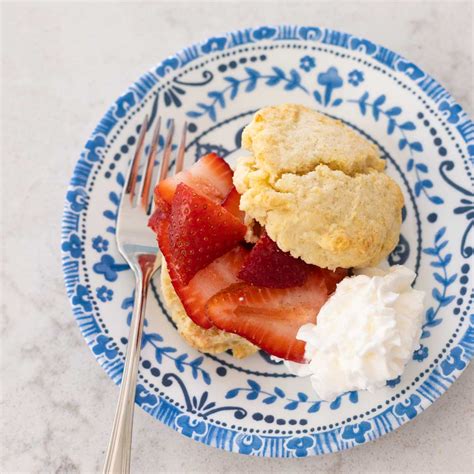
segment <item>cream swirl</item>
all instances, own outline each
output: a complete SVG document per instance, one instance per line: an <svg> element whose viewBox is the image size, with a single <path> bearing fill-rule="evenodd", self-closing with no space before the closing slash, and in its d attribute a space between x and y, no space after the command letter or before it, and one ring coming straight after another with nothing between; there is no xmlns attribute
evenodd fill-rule
<svg viewBox="0 0 474 474"><path fill-rule="evenodd" d="M307 364L298 364L284 361L291 372L301 376L310 376L313 387L322 400L331 400L345 391L367 389L371 391L386 384L386 381L401 375L407 362L419 344L422 322L424 292L415 290L411 286L417 274L403 266L393 266L387 271L374 268L359 270L357 275L343 280L337 287L336 291L321 309L317 318L317 324L306 324L300 328L297 338L306 342L305 353Z"/></svg>

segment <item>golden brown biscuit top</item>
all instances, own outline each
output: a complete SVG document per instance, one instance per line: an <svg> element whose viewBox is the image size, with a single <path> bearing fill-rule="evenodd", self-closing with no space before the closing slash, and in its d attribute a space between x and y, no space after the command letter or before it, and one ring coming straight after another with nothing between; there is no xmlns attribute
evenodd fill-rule
<svg viewBox="0 0 474 474"><path fill-rule="evenodd" d="M256 113L252 121L245 129L242 136L242 146L253 154L258 166L268 172L270 176L278 176L284 172L297 173L303 173L311 171L319 164L324 164L332 169L340 170L349 175L372 170L383 171L386 163L380 158L377 147L338 120L333 119L301 105L295 104L283 104L264 108Z"/></svg>

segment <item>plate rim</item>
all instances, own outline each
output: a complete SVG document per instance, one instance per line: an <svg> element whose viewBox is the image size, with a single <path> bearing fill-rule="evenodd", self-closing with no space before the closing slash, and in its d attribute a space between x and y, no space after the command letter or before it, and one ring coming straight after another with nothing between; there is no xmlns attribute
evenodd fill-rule
<svg viewBox="0 0 474 474"><path fill-rule="evenodd" d="M362 37L330 28L289 24L263 25L247 28L241 28L212 36L183 48L173 55L167 57L143 74L127 88L123 94L117 98L102 117L87 141L93 140L97 136L99 127L113 117L122 98L137 88L146 89L143 96L132 105L126 112L138 106L153 88L170 74L196 60L214 52L227 50L248 44L254 44L260 41L276 41L275 35L287 33L292 36L277 38L283 40L305 41L360 52L381 63L386 67L392 67L378 57L373 54L382 50L394 56L395 60L405 62L406 67L412 67L414 71L418 71L422 78L430 80L433 85L441 88L444 100L448 101L450 106L457 106L461 117L469 117L462 107L440 83L416 65L397 53ZM203 437L188 436L207 445L233 452L268 457L280 457L317 455L348 449L356 445L360 445L378 438L396 429L420 414L429 407L450 387L466 368L473 356L474 348L473 319L467 315L468 322L466 336L471 330L470 339L471 350L464 367L452 374L454 379L434 395L431 402L421 403L414 417L403 417L398 425L383 429L357 443L340 445L335 438L344 429L358 425L358 430L365 421L357 422L321 433L312 433L308 435L290 437L292 439L334 435L334 439L329 439L322 443L320 450L302 450L300 455L287 449L281 440L288 440L288 435L259 435L265 445L277 440L281 443L275 448L252 450L239 450L239 435L241 444L243 438L252 445L254 435L238 432L229 428L203 421L219 431L224 443L215 441L217 435L210 439ZM63 275L65 282L67 295L72 308L74 317L87 344L92 351L92 346L87 342L87 338L79 323L77 309L73 302L73 294L70 283L71 277L70 256L63 248L63 244L67 241L66 236L70 235L66 214L70 209L70 203L65 197L61 228L61 248ZM104 366L104 361L92 352L95 358L108 376L118 385L120 380L116 373L111 374L111 370ZM66 193L78 188L75 177L79 171L80 162L76 162ZM174 418L153 416L162 423L178 432ZM420 87L417 79L405 71L406 77L419 87L420 94L429 95ZM344 38L344 43L331 41L332 36ZM241 43L231 44L235 37L244 37ZM147 412L142 400L138 399L135 403ZM85 145L78 160L89 150ZM384 413L382 412L368 419L372 420ZM81 282L77 271L77 285ZM437 366L429 371L430 377ZM92 167L102 161L92 162ZM89 198L89 192L84 188L85 194ZM112 130L121 120L111 126ZM420 386L427 382L428 376ZM453 349L459 346L461 339ZM99 328L101 335L103 330Z"/></svg>

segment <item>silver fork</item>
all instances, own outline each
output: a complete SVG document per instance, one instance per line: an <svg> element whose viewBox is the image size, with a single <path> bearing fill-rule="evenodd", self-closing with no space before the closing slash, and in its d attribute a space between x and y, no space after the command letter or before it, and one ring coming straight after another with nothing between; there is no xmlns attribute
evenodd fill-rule
<svg viewBox="0 0 474 474"><path fill-rule="evenodd" d="M130 469L130 461L134 406L137 374L148 290L151 278L161 265L161 257L153 232L147 228L147 222L153 208L153 191L152 187L154 166L157 153L161 122L161 116L157 121L153 133L151 145L141 183L138 185L138 173L145 145L148 123L147 115L142 124L134 157L130 165L128 176L122 195L118 213L116 240L119 251L130 266L135 276L135 300L128 341L126 359L112 432L107 452L104 473L128 473ZM167 178L172 150L172 142L174 131L174 121L172 121L166 138L159 174L159 181ZM175 174L183 169L186 135L186 123L181 134L181 141L176 161Z"/></svg>

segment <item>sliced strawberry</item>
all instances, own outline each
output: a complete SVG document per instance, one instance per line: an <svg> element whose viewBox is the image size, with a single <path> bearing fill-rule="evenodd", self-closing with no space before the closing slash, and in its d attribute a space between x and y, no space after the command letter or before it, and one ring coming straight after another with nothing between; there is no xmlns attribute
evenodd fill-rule
<svg viewBox="0 0 474 474"><path fill-rule="evenodd" d="M197 273L191 280L188 285L183 287L178 284L175 289L185 309L187 314L195 323L204 328L209 328L213 326L212 322L208 319L205 307L208 300L214 295L225 288L238 282L237 274L244 260L248 254L248 251L239 245L229 252L215 260L209 265Z"/></svg>
<svg viewBox="0 0 474 474"><path fill-rule="evenodd" d="M226 197L233 186L232 181L233 172L229 165L221 158L213 153L211 153L202 157L190 168L181 172L174 176L160 182L155 189L155 197L160 196L170 204L179 183L185 183L195 191L216 203L221 204Z"/></svg>
<svg viewBox="0 0 474 474"><path fill-rule="evenodd" d="M246 231L246 227L221 206L214 203L207 198L198 194L185 184L179 183L172 201L169 223L169 237L171 258L169 265L173 267L180 279L182 284L186 285L197 272L205 267L217 258L228 252L242 240Z"/></svg>
<svg viewBox="0 0 474 474"><path fill-rule="evenodd" d="M231 213L243 223L244 219L245 213L239 209L240 201L240 195L237 191L235 187L233 187L222 204L223 207Z"/></svg>
<svg viewBox="0 0 474 474"><path fill-rule="evenodd" d="M235 284L212 297L206 305L207 315L215 326L225 331L237 334L247 339L272 355L297 362L303 362L305 343L296 339L296 335L300 327L307 323L315 323L318 312L328 298L326 283L320 272L318 268L309 274L305 283L301 286L285 289L274 289L257 287L245 283Z"/></svg>
<svg viewBox="0 0 474 474"><path fill-rule="evenodd" d="M345 278L349 274L348 269L340 268L335 269L337 270L332 271L325 269L320 269L324 272L324 276L329 294L332 294L336 289L337 284Z"/></svg>
<svg viewBox="0 0 474 474"><path fill-rule="evenodd" d="M164 220L169 220L170 209L171 211L170 205L159 196L155 200L155 209L148 222L148 226L156 233L158 234L159 230L160 223Z"/></svg>
<svg viewBox="0 0 474 474"><path fill-rule="evenodd" d="M276 243L269 238L267 234L263 234L253 248L239 273L239 278L249 283L259 286L271 288L286 288L303 285L307 278L310 271L313 266L306 263L299 258L295 258L288 253L279 249Z"/></svg>

